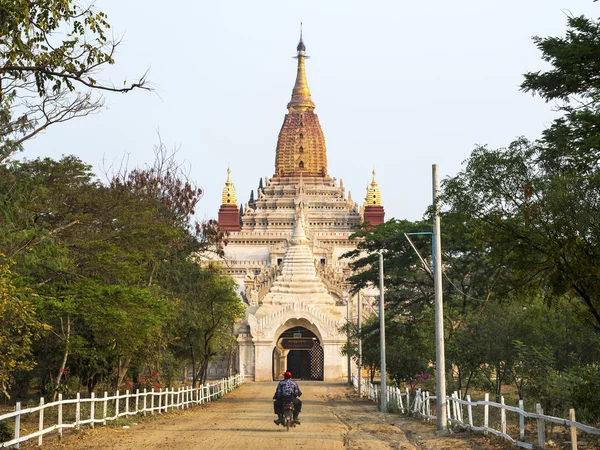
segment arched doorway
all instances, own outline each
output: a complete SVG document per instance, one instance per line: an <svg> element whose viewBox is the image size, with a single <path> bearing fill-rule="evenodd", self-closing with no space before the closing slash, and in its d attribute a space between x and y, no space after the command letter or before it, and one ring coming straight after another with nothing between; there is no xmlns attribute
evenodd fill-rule
<svg viewBox="0 0 600 450"><path fill-rule="evenodd" d="M277 380L281 379L281 375L287 370L291 371L295 379L306 380L318 380L322 381L324 377L324 352L318 337L311 331L304 327L298 326L285 330L278 338L273 353L273 380Z"/></svg>

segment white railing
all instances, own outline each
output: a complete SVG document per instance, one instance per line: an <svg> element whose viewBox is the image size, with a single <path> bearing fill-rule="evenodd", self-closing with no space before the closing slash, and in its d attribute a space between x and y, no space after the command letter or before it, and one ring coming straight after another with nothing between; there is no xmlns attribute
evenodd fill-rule
<svg viewBox="0 0 600 450"><path fill-rule="evenodd" d="M577 450L577 430L594 435L600 435L600 429L576 422L574 409L570 410L569 419L565 419L544 415L541 405L537 404L535 413L524 411L523 400L519 400L518 408L504 404L504 397L500 398L500 403L489 401L489 393L484 393L484 400L474 402L468 394L465 401L459 397L459 393L455 392L451 395L446 397L447 403L447 422L470 430L493 434L507 440L517 447L529 449L546 447L545 422L551 422L569 428L571 446L572 450ZM410 392L407 388L404 393L397 388L387 387L387 403L398 411L428 420L436 420L435 405L432 411L431 403L436 401L436 396L424 391L417 390L411 404ZM363 380L361 386L361 395L378 403L381 394L379 386ZM506 415L507 411L519 414L519 440L507 434L507 424ZM533 444L525 442L525 418L536 420L537 447ZM499 409L500 419L500 430L490 427L489 423L490 413L490 407ZM475 426L473 418L473 407L483 406L483 426ZM358 389L357 377L353 376L354 389ZM466 417L464 413L465 406L467 411Z"/></svg>
<svg viewBox="0 0 600 450"><path fill-rule="evenodd" d="M127 391L123 394L118 391L111 397L105 391L103 397L97 397L92 392L89 398L82 398L79 392L74 399L63 399L62 394L58 394L58 400L50 403L45 403L44 398L40 399L39 406L22 409L20 402L16 402L15 411L0 416L0 422L14 419L14 436L12 440L0 443L0 448L12 447L18 449L20 443L38 437L38 446L43 445L43 436L56 430L60 439L63 434L63 430L69 428L78 429L83 425L88 425L93 428L96 423L105 425L110 421L123 417L139 414L156 413L160 414L177 409L186 409L193 406L213 401L223 396L243 383L243 376L238 375L194 388L188 386L155 391L154 389L141 391L138 389L134 394ZM21 417L38 413L38 430L21 437ZM63 405L75 405L74 421L70 422L64 422ZM56 408L56 423L49 426L44 422L45 412L52 408ZM85 413L81 411L84 405Z"/></svg>

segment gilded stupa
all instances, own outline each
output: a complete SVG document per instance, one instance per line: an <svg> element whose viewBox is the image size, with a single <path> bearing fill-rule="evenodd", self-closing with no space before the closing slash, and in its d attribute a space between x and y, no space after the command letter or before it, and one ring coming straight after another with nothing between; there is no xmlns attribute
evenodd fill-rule
<svg viewBox="0 0 600 450"><path fill-rule="evenodd" d="M345 302L349 289L346 280L351 273L348 263L341 255L356 248L356 242L348 239L366 220L360 206L354 202L342 183L328 174L325 138L319 122L306 78L306 48L301 35L297 50L297 75L276 145L275 172L272 177L261 178L256 191L241 208L243 214L240 219L238 206L226 201L237 202L229 174L223 193L219 222L221 226L221 211L232 211L230 216L223 215L225 230L229 231L223 264L226 271L234 277L240 286L240 295L246 304L246 318L237 328L238 348L236 366L246 378L257 381L277 380L285 370L291 370L295 378L317 380L339 380L346 376L349 369L341 351L346 338L339 330L345 322L346 307ZM356 298L349 299L352 310L356 307ZM379 190L373 178L378 200L381 209ZM235 219L242 225L233 231ZM232 215L235 208L237 218Z"/></svg>

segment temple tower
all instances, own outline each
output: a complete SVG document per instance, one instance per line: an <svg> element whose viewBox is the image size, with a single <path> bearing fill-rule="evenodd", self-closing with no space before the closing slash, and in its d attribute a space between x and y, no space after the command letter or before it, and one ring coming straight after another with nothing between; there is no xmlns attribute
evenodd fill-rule
<svg viewBox="0 0 600 450"><path fill-rule="evenodd" d="M380 189L375 179L376 172L373 169L372 176L372 182L367 188L364 211L364 222L367 222L367 227L371 228L385 222L385 213L384 208L382 205Z"/></svg>
<svg viewBox="0 0 600 450"><path fill-rule="evenodd" d="M342 183L328 174L325 138L316 114L305 72L306 48L301 35L297 50L297 76L276 145L275 172L272 177L261 178L257 187L242 208L241 227L235 229L232 205L235 201L235 192L229 178L223 191L223 203L219 212L219 225L228 232L224 268L239 284L241 298L246 303L246 319L237 327L238 369L246 378L258 381L277 380L286 369L291 369L296 378L315 380L342 380L348 373L346 358L340 354L346 338L339 330L345 322L346 307L345 302L349 289L346 280L351 273L349 262L341 256L356 248L357 242L349 239L364 220L362 210L346 191ZM373 181L378 203L372 206L382 209L377 184ZM378 221L365 206L366 215L373 224ZM349 296L351 312L356 308L356 298ZM225 213L231 209L231 217Z"/></svg>
<svg viewBox="0 0 600 450"><path fill-rule="evenodd" d="M230 232L233 231L240 231L240 212L238 208L235 189L231 181L230 174L231 172L229 167L227 170L227 180L222 192L222 203L218 215L218 223L222 230Z"/></svg>

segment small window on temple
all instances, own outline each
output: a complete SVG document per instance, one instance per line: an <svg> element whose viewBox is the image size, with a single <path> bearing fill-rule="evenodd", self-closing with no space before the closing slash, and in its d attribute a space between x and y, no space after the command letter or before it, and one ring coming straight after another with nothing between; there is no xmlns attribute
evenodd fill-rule
<svg viewBox="0 0 600 450"><path fill-rule="evenodd" d="M281 265L282 263L282 258L277 258L277 265Z"/></svg>
<svg viewBox="0 0 600 450"><path fill-rule="evenodd" d="M300 137L299 135L300 139L303 139L303 133L300 133Z"/></svg>
<svg viewBox="0 0 600 450"><path fill-rule="evenodd" d="M300 161L299 166L300 169L303 169L304 168L304 164L303 161Z"/></svg>
<svg viewBox="0 0 600 450"><path fill-rule="evenodd" d="M302 146L300 146L299 150L302 154L304 151L304 150Z"/></svg>
<svg viewBox="0 0 600 450"><path fill-rule="evenodd" d="M300 125L300 127L303 127L303 123L301 120Z"/></svg>
<svg viewBox="0 0 600 450"><path fill-rule="evenodd" d="M324 265L326 264L326 260L325 258L321 258L320 261L321 264Z"/></svg>

